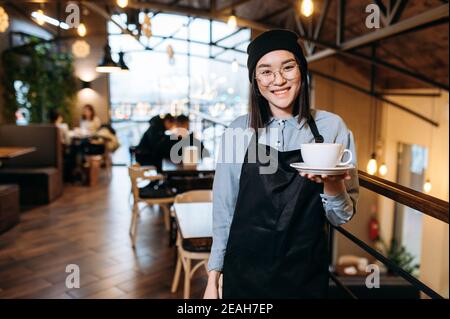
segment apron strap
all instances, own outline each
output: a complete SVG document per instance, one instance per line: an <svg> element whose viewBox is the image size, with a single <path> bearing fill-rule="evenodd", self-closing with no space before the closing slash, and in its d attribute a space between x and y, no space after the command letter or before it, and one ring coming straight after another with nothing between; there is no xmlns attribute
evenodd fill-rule
<svg viewBox="0 0 450 319"><path fill-rule="evenodd" d="M324 138L323 137L319 132L314 119L312 115L308 121L308 124L314 136L315 142L318 143L322 143L324 142Z"/></svg>

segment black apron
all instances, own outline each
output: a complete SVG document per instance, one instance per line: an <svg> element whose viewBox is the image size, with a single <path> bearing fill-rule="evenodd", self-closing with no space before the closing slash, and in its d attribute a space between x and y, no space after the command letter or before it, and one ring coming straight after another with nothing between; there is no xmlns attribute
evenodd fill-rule
<svg viewBox="0 0 450 319"><path fill-rule="evenodd" d="M257 143L256 133L255 133L245 156L240 177L239 191L225 255L223 269L223 298L326 298L328 287L328 259L326 217L320 195L323 191L323 186L300 176L298 172L289 166L291 163L303 161L300 150L281 152L274 149L269 153L270 146ZM256 155L256 163L249 163L248 158L249 151L256 151L254 147L261 147L269 154L278 157L278 168L275 174L260 174L260 167L269 165L262 163ZM323 138L319 133L312 118L308 123L317 143L323 143Z"/></svg>

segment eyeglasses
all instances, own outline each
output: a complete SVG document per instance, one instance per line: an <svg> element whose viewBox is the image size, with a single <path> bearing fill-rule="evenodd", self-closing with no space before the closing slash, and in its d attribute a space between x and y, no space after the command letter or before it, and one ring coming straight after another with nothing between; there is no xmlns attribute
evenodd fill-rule
<svg viewBox="0 0 450 319"><path fill-rule="evenodd" d="M269 69L265 69L256 72L255 78L259 81L261 85L265 86L269 86L275 81L276 77L276 73L280 73L281 76L286 80L293 80L299 76L300 72L298 64L293 62L285 65L277 71L273 71Z"/></svg>

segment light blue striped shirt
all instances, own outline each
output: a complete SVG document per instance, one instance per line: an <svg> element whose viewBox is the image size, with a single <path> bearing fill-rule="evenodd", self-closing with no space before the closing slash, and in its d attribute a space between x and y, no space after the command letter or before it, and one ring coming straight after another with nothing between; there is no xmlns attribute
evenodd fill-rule
<svg viewBox="0 0 450 319"><path fill-rule="evenodd" d="M242 165L250 139L246 140L245 147L238 147L234 144L226 143L226 132L222 137L216 169L213 187L213 243L207 269L221 272L230 229L239 190L239 182ZM288 151L300 149L301 144L314 142L314 137L305 119L299 123L296 116L282 120L272 118L259 138L258 142L272 147L280 151ZM356 211L356 206L359 193L359 187L357 175L357 169L351 171L351 180L345 181L346 192L335 196L321 195L326 216L333 225L340 225L349 221ZM325 143L341 143L346 148L351 150L353 154L352 164L357 167L356 151L352 133L346 126L344 122L338 115L324 111L316 111L314 117L319 132L323 137ZM248 114L237 118L230 125L229 129L240 129L240 133L249 128L249 119ZM234 161L225 160L231 156Z"/></svg>

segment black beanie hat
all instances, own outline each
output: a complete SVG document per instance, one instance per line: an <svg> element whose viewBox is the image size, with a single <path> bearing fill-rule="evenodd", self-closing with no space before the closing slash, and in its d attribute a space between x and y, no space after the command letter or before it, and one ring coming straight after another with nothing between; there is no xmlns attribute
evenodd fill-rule
<svg viewBox="0 0 450 319"><path fill-rule="evenodd" d="M289 30L281 29L276 29L274 30L267 31L256 37L249 45L247 49L248 57L247 64L250 82L252 82L252 75L256 66L258 61L266 54L272 51L279 50L287 50L294 54L301 63L306 62L301 46L297 42L299 37L296 33Z"/></svg>

